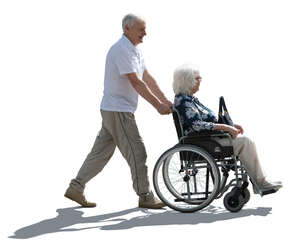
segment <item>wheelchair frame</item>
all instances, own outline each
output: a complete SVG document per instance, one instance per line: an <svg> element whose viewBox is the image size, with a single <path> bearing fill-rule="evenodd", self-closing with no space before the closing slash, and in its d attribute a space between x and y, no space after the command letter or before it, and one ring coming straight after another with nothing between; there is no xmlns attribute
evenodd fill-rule
<svg viewBox="0 0 300 246"><path fill-rule="evenodd" d="M173 117L179 141L176 145L164 152L160 157L155 165L153 173L153 182L155 190L158 196L165 204L171 208L181 212L192 212L203 209L207 206L215 199L221 198L230 187L234 187L224 196L223 203L225 208L231 212L238 212L250 200L250 193L247 187L249 183L248 177L257 191L262 196L267 194L276 192L276 190L270 190L266 191L260 190L258 185L238 158L233 152L232 139L229 133L218 131L204 131L197 134L186 136L183 135L183 129L179 119L179 112L173 107ZM221 146L214 138L226 138L230 141L230 146ZM234 171L234 178L227 184L230 171ZM203 177L200 176L202 172ZM223 175L220 175L221 171Z"/></svg>

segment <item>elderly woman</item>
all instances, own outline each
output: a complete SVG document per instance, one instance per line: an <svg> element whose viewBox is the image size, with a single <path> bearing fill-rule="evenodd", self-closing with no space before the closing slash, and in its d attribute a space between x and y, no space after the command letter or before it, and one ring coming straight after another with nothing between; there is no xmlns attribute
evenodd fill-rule
<svg viewBox="0 0 300 246"><path fill-rule="evenodd" d="M239 134L243 134L244 130L241 126L236 124L232 126L217 123L217 119L213 111L202 104L194 95L199 89L201 81L199 70L195 67L191 65L184 65L177 68L174 73L173 89L175 93L174 107L176 108L180 115L181 123L183 127L184 135L188 135L192 132L199 132L203 130L222 130L229 133L232 137L234 154L238 156L241 161L246 167L251 176L253 177L261 190L279 189L283 186L280 181L276 182L271 182L267 180L259 162L254 142L247 137L243 136L238 136ZM257 193L254 186L254 193Z"/></svg>

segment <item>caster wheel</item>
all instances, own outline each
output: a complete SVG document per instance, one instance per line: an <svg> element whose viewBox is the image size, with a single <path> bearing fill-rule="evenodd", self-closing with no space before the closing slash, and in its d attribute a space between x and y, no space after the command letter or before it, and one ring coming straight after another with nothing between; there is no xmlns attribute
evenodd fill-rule
<svg viewBox="0 0 300 246"><path fill-rule="evenodd" d="M242 194L238 195L236 195L232 192L230 192L226 194L223 200L224 205L227 210L231 212L236 212L240 211L245 203Z"/></svg>
<svg viewBox="0 0 300 246"><path fill-rule="evenodd" d="M242 193L244 202L245 205L250 199L250 191L246 188L245 188Z"/></svg>

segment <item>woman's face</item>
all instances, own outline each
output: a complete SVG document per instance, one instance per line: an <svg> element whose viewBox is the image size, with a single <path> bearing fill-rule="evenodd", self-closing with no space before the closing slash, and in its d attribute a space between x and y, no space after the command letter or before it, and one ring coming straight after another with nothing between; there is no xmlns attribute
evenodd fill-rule
<svg viewBox="0 0 300 246"><path fill-rule="evenodd" d="M199 76L195 77L195 78L197 82L193 89L192 90L192 94L196 94L195 93L200 90L199 89L200 83L202 78Z"/></svg>

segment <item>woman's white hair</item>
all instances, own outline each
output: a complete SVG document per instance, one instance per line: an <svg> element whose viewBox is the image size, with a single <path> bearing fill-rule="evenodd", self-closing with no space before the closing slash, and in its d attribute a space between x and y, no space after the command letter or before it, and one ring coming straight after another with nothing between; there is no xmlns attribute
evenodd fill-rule
<svg viewBox="0 0 300 246"><path fill-rule="evenodd" d="M131 13L126 15L123 17L122 24L122 28L124 33L126 29L125 30L126 25L130 27L132 27L132 26L135 22L139 20L145 22L144 18L140 16L139 16Z"/></svg>
<svg viewBox="0 0 300 246"><path fill-rule="evenodd" d="M199 68L192 64L185 64L176 68L173 75L173 89L175 94L179 94L180 93L190 95L193 89L197 83L196 77L200 75Z"/></svg>

